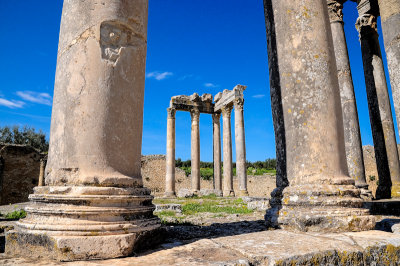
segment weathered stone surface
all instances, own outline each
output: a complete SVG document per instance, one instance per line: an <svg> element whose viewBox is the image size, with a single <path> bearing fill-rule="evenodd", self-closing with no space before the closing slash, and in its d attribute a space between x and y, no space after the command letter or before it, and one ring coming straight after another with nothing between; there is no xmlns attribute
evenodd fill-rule
<svg viewBox="0 0 400 266"><path fill-rule="evenodd" d="M343 0L328 0L328 10L330 18L335 55L338 72L338 77L342 109L343 116L344 134L347 164L350 176L355 180L355 185L360 188L364 189L368 188L365 175L361 139L358 116L357 108L351 72L347 46L344 29L343 14ZM372 197L372 193L368 192L370 198Z"/></svg>
<svg viewBox="0 0 400 266"><path fill-rule="evenodd" d="M272 194L271 207L267 212L266 219L270 225L297 230L307 231L311 230L320 231L368 230L374 228L375 218L369 215L368 210L362 208L362 201L359 190L354 186L355 182L348 174L345 149L342 112L331 30L325 1L307 0L300 3L290 0L264 0L266 20L273 114L277 143L277 156L279 165L277 175L277 187Z"/></svg>
<svg viewBox="0 0 400 266"><path fill-rule="evenodd" d="M195 94L189 96L185 95L180 95L172 97L170 103L170 108L173 108L177 110L184 111L191 111L192 109L196 109L201 113L208 113L212 114L214 111L214 103L212 103L212 95L210 94L204 94L200 97L197 93L193 93Z"/></svg>
<svg viewBox="0 0 400 266"><path fill-rule="evenodd" d="M167 109L168 114L167 119L167 124L166 157L166 170L165 185L166 183L165 192L165 197L173 197L176 195L175 190L175 116L176 110L172 108Z"/></svg>
<svg viewBox="0 0 400 266"><path fill-rule="evenodd" d="M379 10L376 1L362 0L358 6L359 17L356 23L356 27L359 32L360 38L363 61L365 81L367 92L368 104L376 158L380 184L376 193L376 198L389 198L397 195L400 190L400 167L391 108L382 57L378 38L377 25L377 18L379 15Z"/></svg>
<svg viewBox="0 0 400 266"><path fill-rule="evenodd" d="M142 254L137 257L130 257L110 260L86 262L74 262L73 265L111 265L115 264L122 265L366 265L397 265L400 261L400 235L379 231L371 231L354 233L334 234L300 234L279 230L242 234L231 236L200 240L187 244L180 242L174 242L165 244L159 249L147 254ZM39 265L58 265L53 262L44 260L33 260L29 258L11 258L2 256L0 258L2 265L13 265L17 264L26 265L32 263Z"/></svg>
<svg viewBox="0 0 400 266"><path fill-rule="evenodd" d="M394 107L396 115L398 127L400 129L400 55L400 0L378 0L379 4L379 9L381 17L381 21L383 36L385 47L391 87ZM400 177L398 178L392 178L392 196L400 196Z"/></svg>
<svg viewBox="0 0 400 266"><path fill-rule="evenodd" d="M0 205L10 204L28 201L29 194L33 193L33 188L38 185L40 172L40 161L44 156L40 152L29 146L22 145L0 144Z"/></svg>
<svg viewBox="0 0 400 266"><path fill-rule="evenodd" d="M46 186L36 187L30 198L31 203L26 209L27 217L17 223L15 229L7 234L6 253L11 254L29 256L42 256L60 260L101 259L125 256L158 240L160 221L153 214L154 207L150 190L143 187L141 172L141 156L143 105L147 40L147 22L148 0L114 0L99 2L93 1L65 0L63 6L57 64L48 161L46 169Z"/></svg>
<svg viewBox="0 0 400 266"><path fill-rule="evenodd" d="M191 169L192 189L194 193L197 193L200 189L200 177L201 179L200 172L200 128L199 121L200 115L200 111L197 109L193 109L190 111L191 117Z"/></svg>
<svg viewBox="0 0 400 266"><path fill-rule="evenodd" d="M192 191L194 190L184 188L183 189L179 189L177 195L177 197L182 198L187 198L192 197L196 194Z"/></svg>
<svg viewBox="0 0 400 266"><path fill-rule="evenodd" d="M213 125L213 178L213 187L216 191L217 195L222 195L222 182L221 169L222 171L221 164L221 134L220 121L221 113L215 113L212 115Z"/></svg>
<svg viewBox="0 0 400 266"><path fill-rule="evenodd" d="M232 148L231 125L231 116L232 106L225 106L222 108L223 126L223 196L234 196L235 194L233 188L233 176L232 153Z"/></svg>
<svg viewBox="0 0 400 266"><path fill-rule="evenodd" d="M156 207L154 211L156 212L165 211L172 211L180 213L182 211L181 204L159 204L154 206Z"/></svg>

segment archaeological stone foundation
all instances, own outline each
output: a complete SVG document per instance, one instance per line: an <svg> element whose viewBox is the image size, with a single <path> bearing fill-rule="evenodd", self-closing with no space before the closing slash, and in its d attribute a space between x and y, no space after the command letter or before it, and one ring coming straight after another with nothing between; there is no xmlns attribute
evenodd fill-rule
<svg viewBox="0 0 400 266"><path fill-rule="evenodd" d="M155 246L161 235L160 220L153 215L154 207L149 189L143 186L141 171L141 155L143 108L147 36L148 0L120 0L98 1L64 0L60 33L48 160L45 172L45 186L38 186L30 196L30 204L26 209L27 214L6 237L6 253L11 256L42 257L65 261L112 258L127 256L138 250ZM343 27L343 0L264 0L272 110L275 130L278 167L276 183L265 218L270 228L279 228L291 231L326 232L365 231L375 228L376 217L371 215L364 203L372 197L367 185L363 163L356 103ZM382 26L397 119L400 115L400 35L400 0L361 0L357 2L359 17L356 24L359 34L379 182L377 198L389 198L400 194L400 167L388 91L377 30L377 18L382 15ZM243 115L243 86L215 95L213 103L211 95L176 96L171 99L167 120L166 196L175 196L175 111L189 111L192 119L191 140L192 178L191 190L200 191L199 117L202 112L213 115L215 190L226 196L245 195L247 191L245 160L246 156ZM238 194L233 189L232 174L231 113L235 108L235 130L239 187ZM223 157L225 171L221 177L221 157L220 118L221 113L223 122ZM225 244L246 245L250 240L244 237L238 240L227 239ZM281 230L275 234L291 234L293 240L297 235ZM319 242L313 246L324 246Z"/></svg>

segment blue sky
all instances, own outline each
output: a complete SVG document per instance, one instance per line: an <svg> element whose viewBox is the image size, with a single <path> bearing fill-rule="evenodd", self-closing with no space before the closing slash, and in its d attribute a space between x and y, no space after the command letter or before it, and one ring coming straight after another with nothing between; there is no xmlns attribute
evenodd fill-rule
<svg viewBox="0 0 400 266"><path fill-rule="evenodd" d="M252 161L275 157L274 135L270 105L266 36L262 0L150 0L149 8L147 61L142 154L164 154L166 142L166 110L171 96L197 92L214 94L225 89L231 89L237 84L247 85L244 111L246 135L247 159ZM62 6L62 0L35 1L31 0L0 0L0 49L2 53L2 59L0 63L0 125L29 125L42 130L49 135L51 110L57 54L59 28ZM345 28L360 120L362 139L364 145L373 143L369 119L360 47L357 32L354 27L357 17L356 4L348 1L345 5ZM176 158L190 159L190 114L179 111L176 116ZM200 118L201 146L201 161L212 161L212 121L210 115L202 114ZM380 36L382 52L386 63L382 40Z"/></svg>

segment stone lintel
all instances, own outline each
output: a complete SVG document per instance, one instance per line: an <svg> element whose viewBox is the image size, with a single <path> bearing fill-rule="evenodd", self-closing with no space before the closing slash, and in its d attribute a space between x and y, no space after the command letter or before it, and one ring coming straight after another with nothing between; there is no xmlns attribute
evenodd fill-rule
<svg viewBox="0 0 400 266"><path fill-rule="evenodd" d="M214 111L214 105L212 102L212 95L210 94L204 94L200 97L197 93L193 93L195 94L189 96L185 95L180 95L172 97L170 103L170 108L173 108L179 111L190 111L194 108L198 109L200 113L207 113L212 114Z"/></svg>
<svg viewBox="0 0 400 266"><path fill-rule="evenodd" d="M357 9L360 16L362 15L369 14L376 16L376 17L379 16L379 6L377 0L360 0L362 1L358 1L358 4Z"/></svg>
<svg viewBox="0 0 400 266"><path fill-rule="evenodd" d="M221 111L224 106L233 105L236 98L243 98L243 92L247 87L248 86L241 85L237 85L232 89L234 90L225 90L221 93L218 93L214 98L215 104L214 108L214 112L221 112Z"/></svg>

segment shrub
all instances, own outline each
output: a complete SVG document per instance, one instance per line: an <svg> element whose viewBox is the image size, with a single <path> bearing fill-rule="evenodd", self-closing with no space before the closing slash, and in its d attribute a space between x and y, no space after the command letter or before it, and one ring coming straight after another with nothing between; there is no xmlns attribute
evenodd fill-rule
<svg viewBox="0 0 400 266"><path fill-rule="evenodd" d="M25 218L26 216L26 212L23 210L17 210L19 211L15 211L7 214L5 216L6 219L13 219L13 220Z"/></svg>
<svg viewBox="0 0 400 266"><path fill-rule="evenodd" d="M49 143L46 139L46 135L40 129L38 132L33 128L25 126L21 129L17 126L10 127L6 126L4 127L0 127L0 143L11 144L29 145L37 149L41 152L47 152L49 147Z"/></svg>

